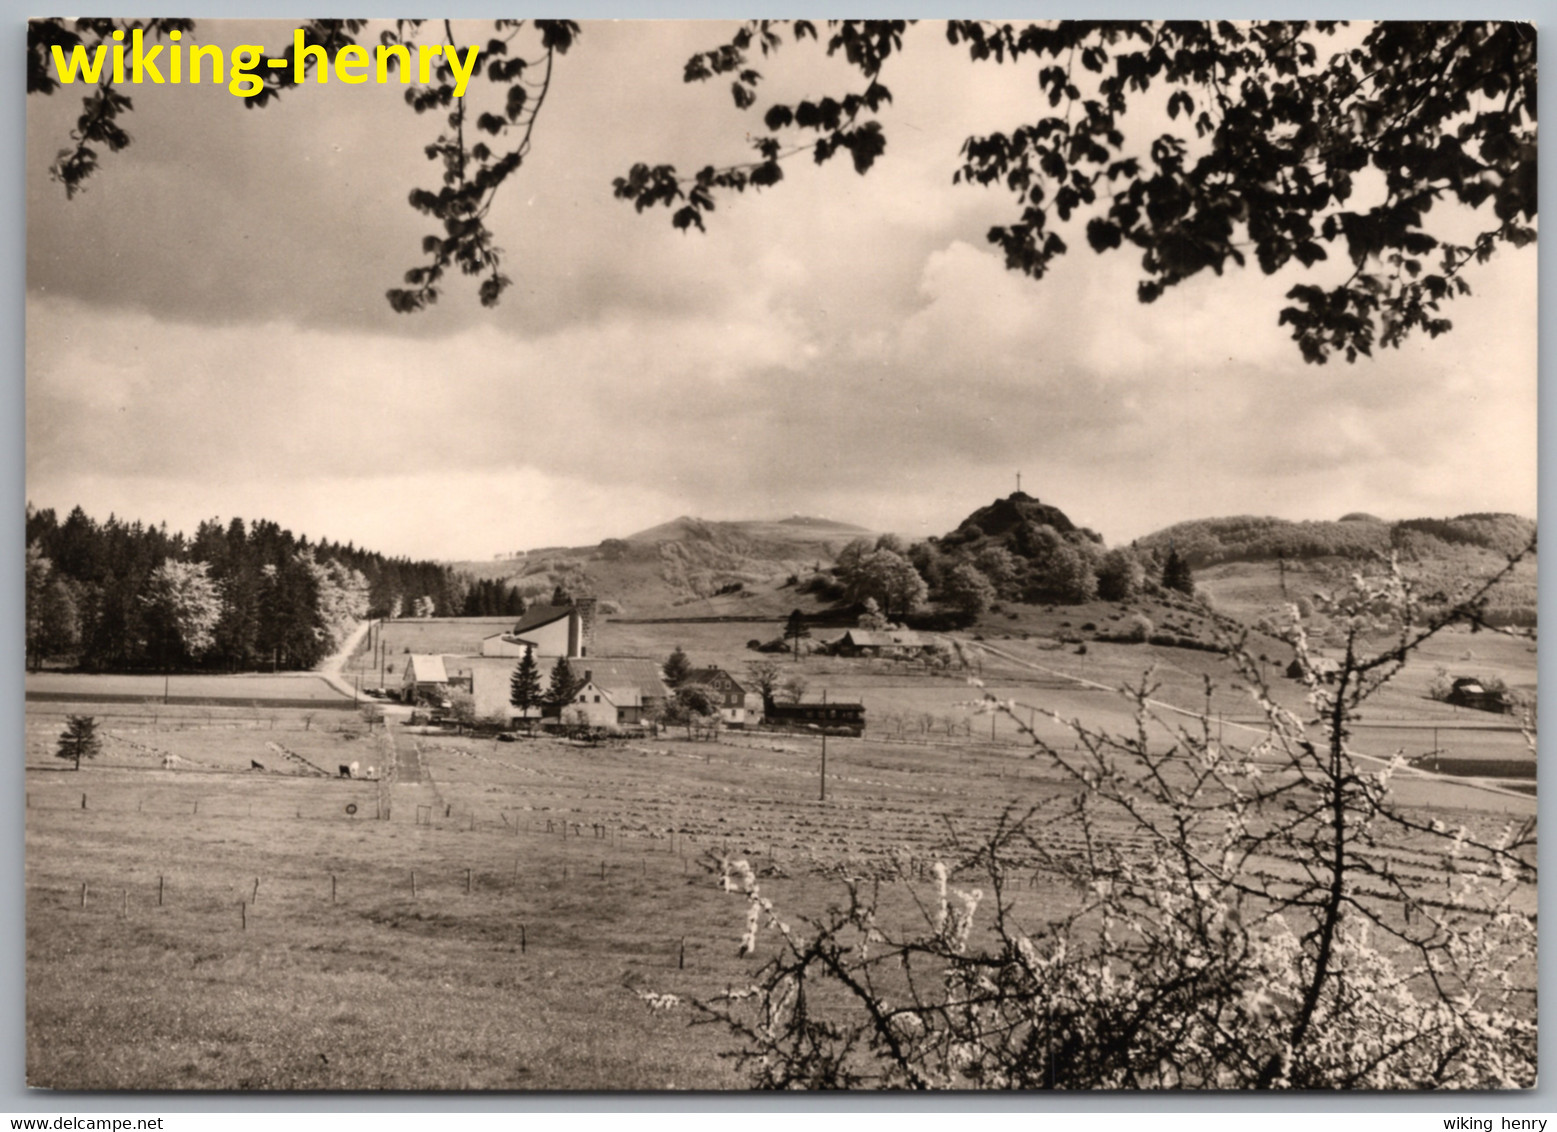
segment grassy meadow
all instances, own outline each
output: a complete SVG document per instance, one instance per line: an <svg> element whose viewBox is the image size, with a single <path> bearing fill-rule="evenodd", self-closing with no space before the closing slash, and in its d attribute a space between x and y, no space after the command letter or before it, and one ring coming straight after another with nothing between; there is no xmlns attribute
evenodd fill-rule
<svg viewBox="0 0 1557 1132"><path fill-rule="evenodd" d="M883 924L904 929L934 897L928 864L956 861L1012 811L1036 807L1050 852L1078 843L1065 815L1072 787L1036 758L1013 720L969 710L984 689L1016 704L1046 740L1064 746L1067 732L1037 709L1111 728L1132 727L1131 705L1111 690L1151 670L1162 702L1204 709L1206 675L1221 681L1209 704L1215 727L1237 730L1253 720L1249 696L1229 686L1215 654L1187 649L1064 640L1065 627L1110 616L1112 608L988 621L977 628L972 672L934 672L902 662L816 657L777 660L809 681L809 696L866 703L866 737L828 740L825 801L817 737L736 731L696 744L675 733L591 748L540 738L515 742L370 725L357 713L288 707L29 702L27 717L27 1079L33 1087L80 1089L721 1089L742 1087L722 1029L694 1025L690 1003L743 985L774 944L767 932L754 959L737 957L746 902L719 885L719 859L747 858L764 890L793 924L847 899L847 877L880 885ZM1534 682L1534 654L1510 638L1462 634L1439 641L1368 710L1352 741L1360 750L1528 759L1513 720L1434 704L1418 688L1445 662ZM598 653L662 657L679 643L694 661L743 673L748 641L778 632L770 623L633 624L602 622ZM1393 786L1402 802L1482 832L1534 810L1534 798L1448 778L1400 773ZM1018 863L1015 916L1034 931L1078 896L1033 859ZM391 622L385 631L390 650L462 651L496 622ZM95 714L105 739L103 754L76 774L53 753L67 713ZM418 766L418 781L379 783L327 777L339 764ZM1395 866L1429 886L1437 881L1419 846L1398 845ZM1273 657L1272 685L1285 702L1301 707L1302 688L1280 676ZM646 993L678 995L677 1005L655 1010ZM953 883L969 888L983 879L966 870ZM1165 728L1195 723L1168 712Z"/></svg>

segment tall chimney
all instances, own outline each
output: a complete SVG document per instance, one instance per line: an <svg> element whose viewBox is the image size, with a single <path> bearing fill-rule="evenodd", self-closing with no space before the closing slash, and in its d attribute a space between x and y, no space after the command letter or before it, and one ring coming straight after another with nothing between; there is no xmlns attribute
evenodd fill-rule
<svg viewBox="0 0 1557 1132"><path fill-rule="evenodd" d="M580 656L591 656L594 650L597 607L597 598L591 596L575 598L574 604L579 613L581 626Z"/></svg>

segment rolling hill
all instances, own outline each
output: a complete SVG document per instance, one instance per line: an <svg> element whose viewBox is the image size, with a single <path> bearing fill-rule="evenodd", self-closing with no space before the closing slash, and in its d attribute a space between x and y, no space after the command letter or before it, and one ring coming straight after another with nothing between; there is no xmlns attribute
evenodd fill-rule
<svg viewBox="0 0 1557 1132"><path fill-rule="evenodd" d="M827 519L799 516L775 520L715 521L683 516L621 538L607 539L592 547L534 549L521 557L482 562L460 562L454 567L479 578L500 578L518 587L528 601L550 593L555 585L596 595L627 617L688 616L777 617L797 606L808 609L817 603L786 585L791 576L803 577L832 564L838 551L854 538L876 536L863 527Z"/></svg>
<svg viewBox="0 0 1557 1132"><path fill-rule="evenodd" d="M1224 612L1250 620L1318 589L1325 589L1363 563L1381 564L1393 554L1427 601L1453 599L1467 582L1494 573L1536 538L1536 522L1510 513L1477 513L1448 518L1418 518L1389 522L1360 512L1335 521L1291 521L1268 517L1240 516L1198 520L1176 524L1136 541L1138 550L1165 555L1171 546L1187 559L1200 586ZM1494 622L1533 626L1537 607L1536 560L1532 553L1494 595L1488 614Z"/></svg>

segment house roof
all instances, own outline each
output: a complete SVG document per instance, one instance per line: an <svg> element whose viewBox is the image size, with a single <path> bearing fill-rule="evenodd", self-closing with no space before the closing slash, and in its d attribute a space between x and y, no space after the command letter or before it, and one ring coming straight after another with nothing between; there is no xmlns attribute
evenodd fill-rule
<svg viewBox="0 0 1557 1132"><path fill-rule="evenodd" d="M855 647L925 647L935 643L932 637L910 630L867 630L855 628L847 631L844 635Z"/></svg>
<svg viewBox="0 0 1557 1132"><path fill-rule="evenodd" d="M729 680L736 691L743 693L747 690L733 675L716 666L689 670L686 680L687 683L704 684L713 684L715 680L721 676Z"/></svg>
<svg viewBox="0 0 1557 1132"><path fill-rule="evenodd" d="M563 606L548 605L532 606L512 628L507 635L517 636L552 623L575 612L575 607L571 605Z"/></svg>
<svg viewBox="0 0 1557 1132"><path fill-rule="evenodd" d="M767 715L774 716L789 714L796 714L809 711L832 709L863 713L865 709L863 703L840 701L806 701L794 703L780 701L770 705L765 710Z"/></svg>
<svg viewBox="0 0 1557 1132"><path fill-rule="evenodd" d="M592 690L599 693L613 706L620 706L621 702L618 698L618 693L625 693L629 700L633 699L634 689L614 689L603 686L593 681L590 681L581 686L575 696L574 702L582 702L584 698Z"/></svg>
<svg viewBox="0 0 1557 1132"><path fill-rule="evenodd" d="M447 683L448 679L441 655L433 654L412 654L408 660L404 670L406 674L414 674L415 683Z"/></svg>
<svg viewBox="0 0 1557 1132"><path fill-rule="evenodd" d="M665 698L668 693L661 677L658 662L641 658L619 658L585 657L568 659L570 667L578 678L584 678L587 672L590 680L603 688L620 689L631 687L638 688L642 696L652 698Z"/></svg>
<svg viewBox="0 0 1557 1132"><path fill-rule="evenodd" d="M507 643L525 646L539 650L540 645L533 641L521 637L510 631L506 631L482 638L483 645L486 641L499 639Z"/></svg>

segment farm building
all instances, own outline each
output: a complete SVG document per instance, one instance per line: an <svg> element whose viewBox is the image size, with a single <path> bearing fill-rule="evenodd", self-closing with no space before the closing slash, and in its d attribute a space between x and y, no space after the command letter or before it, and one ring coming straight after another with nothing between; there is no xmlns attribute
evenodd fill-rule
<svg viewBox="0 0 1557 1132"><path fill-rule="evenodd" d="M401 700L407 703L416 702L420 699L429 699L435 702L441 702L445 699L449 679L441 656L430 654L411 654L404 665L400 695Z"/></svg>
<svg viewBox="0 0 1557 1132"><path fill-rule="evenodd" d="M739 728L745 726L748 718L748 700L750 693L729 673L716 666L691 670L686 679L685 683L702 685L714 690L720 697L720 715L725 725Z"/></svg>
<svg viewBox="0 0 1557 1132"><path fill-rule="evenodd" d="M1489 690L1480 678L1462 677L1455 680L1446 698L1447 703L1472 709L1506 714L1513 712L1514 706L1505 693L1501 691Z"/></svg>
<svg viewBox="0 0 1557 1132"><path fill-rule="evenodd" d="M611 690L604 688L590 679L579 691L571 705L562 712L563 723L582 723L592 727L612 728L624 723L638 721L623 718L625 708L618 703ZM629 694L635 693L635 689L618 689Z"/></svg>
<svg viewBox="0 0 1557 1132"><path fill-rule="evenodd" d="M589 657L570 660L570 666L578 679L592 683L609 696L616 712L613 724L631 724L640 722L656 703L662 707L668 695L657 663L648 659ZM468 678L476 716L481 719L495 718L518 719L520 714L509 702L511 677L519 661L508 657L450 657L443 658L459 679ZM549 676L550 664L540 665L543 685ZM538 708L530 710L530 718L538 718L544 713Z"/></svg>
<svg viewBox="0 0 1557 1132"><path fill-rule="evenodd" d="M1310 656L1310 663L1317 677L1326 683L1333 683L1338 677L1340 670L1340 664L1336 659L1317 656ZM1286 675L1291 679L1302 680L1304 675L1303 667L1295 656L1286 669Z"/></svg>
<svg viewBox="0 0 1557 1132"><path fill-rule="evenodd" d="M520 658L527 648L533 648L537 659L562 657L575 658L589 655L593 648L596 602L594 598L579 598L573 604L565 606L537 605L528 610L510 630L484 638L481 644L481 655Z"/></svg>
<svg viewBox="0 0 1557 1132"><path fill-rule="evenodd" d="M858 657L912 657L941 646L941 642L934 636L906 629L868 630L855 628L850 630L831 644L830 649L834 655Z"/></svg>
<svg viewBox="0 0 1557 1132"><path fill-rule="evenodd" d="M541 643L535 640L518 637L510 631L503 632L483 638L481 642L480 655L488 657L507 657L516 659L522 656L527 648L533 650L540 655Z"/></svg>
<svg viewBox="0 0 1557 1132"><path fill-rule="evenodd" d="M863 734L865 726L865 707L859 703L826 703L805 702L801 703L775 703L768 705L764 712L764 721L768 726L784 728L821 730L830 732L840 731L857 736Z"/></svg>

